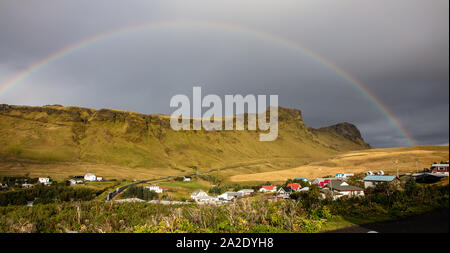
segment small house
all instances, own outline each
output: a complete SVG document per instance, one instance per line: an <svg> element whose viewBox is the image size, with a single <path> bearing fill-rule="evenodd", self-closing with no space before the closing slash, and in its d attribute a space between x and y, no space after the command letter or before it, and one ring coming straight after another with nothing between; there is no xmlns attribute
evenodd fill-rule
<svg viewBox="0 0 450 253"><path fill-rule="evenodd" d="M309 191L310 188L308 187L304 187L300 189L299 188L298 192Z"/></svg>
<svg viewBox="0 0 450 253"><path fill-rule="evenodd" d="M71 185L82 184L83 182L83 180L78 178L73 178L68 180L70 184Z"/></svg>
<svg viewBox="0 0 450 253"><path fill-rule="evenodd" d="M294 191L298 191L303 187L298 183L291 183L287 184L287 187L289 187Z"/></svg>
<svg viewBox="0 0 450 253"><path fill-rule="evenodd" d="M316 178L313 182L313 184L317 185L320 188L325 187L330 181L335 180L339 180L335 178Z"/></svg>
<svg viewBox="0 0 450 253"><path fill-rule="evenodd" d="M191 199L192 199L196 200L205 197L209 197L207 193L202 190L196 190L190 195Z"/></svg>
<svg viewBox="0 0 450 253"><path fill-rule="evenodd" d="M235 192L226 192L218 196L218 199L223 200L229 201L237 198L243 196L241 193Z"/></svg>
<svg viewBox="0 0 450 253"><path fill-rule="evenodd" d="M252 189L243 189L241 190L240 190L237 192L242 194L242 196L249 196L253 194L254 192L254 190Z"/></svg>
<svg viewBox="0 0 450 253"><path fill-rule="evenodd" d="M165 188L155 185L149 185L151 186L146 186L145 188L151 191L153 191L157 193L164 193L162 192L166 189Z"/></svg>
<svg viewBox="0 0 450 253"><path fill-rule="evenodd" d="M22 186L22 188L32 188L35 186L33 184L25 183L23 183Z"/></svg>
<svg viewBox="0 0 450 253"><path fill-rule="evenodd" d="M448 163L446 164L433 164L431 167L431 172L434 173L447 173L448 175L449 171L449 165Z"/></svg>
<svg viewBox="0 0 450 253"><path fill-rule="evenodd" d="M329 188L335 197L336 198L338 198L344 196L355 197L360 196L364 196L364 189L363 189L359 187L350 185L346 182L337 180L333 181L332 181L328 184L327 188Z"/></svg>
<svg viewBox="0 0 450 253"><path fill-rule="evenodd" d="M101 177L97 177L96 180L100 182L101 181L103 181L103 178Z"/></svg>
<svg viewBox="0 0 450 253"><path fill-rule="evenodd" d="M45 178L42 177L38 178L39 183L46 185L47 185L51 184L50 180L51 179L47 177Z"/></svg>
<svg viewBox="0 0 450 253"><path fill-rule="evenodd" d="M354 176L354 173L336 173L336 178L342 179L346 179L350 177Z"/></svg>
<svg viewBox="0 0 450 253"><path fill-rule="evenodd" d="M376 173L376 174L380 176L384 175L384 171L381 170Z"/></svg>
<svg viewBox="0 0 450 253"><path fill-rule="evenodd" d="M191 181L191 177L189 176L184 176L183 179L183 181Z"/></svg>
<svg viewBox="0 0 450 253"><path fill-rule="evenodd" d="M263 192L266 193L271 192L275 192L277 191L277 187L272 185L263 185L259 190L259 192Z"/></svg>
<svg viewBox="0 0 450 253"><path fill-rule="evenodd" d="M366 176L363 180L364 182L364 186L367 190L367 188L375 188L377 184L382 183L389 183L393 182L396 178L395 176L388 176L382 175L384 176L374 175L368 175L370 176Z"/></svg>
<svg viewBox="0 0 450 253"><path fill-rule="evenodd" d="M97 180L97 177L92 173L88 173L84 176L84 180L86 181L90 181L92 182Z"/></svg>
<svg viewBox="0 0 450 253"><path fill-rule="evenodd" d="M0 190L8 190L8 188L9 188L7 184L0 183Z"/></svg>
<svg viewBox="0 0 450 253"><path fill-rule="evenodd" d="M277 194L279 194L277 195L283 198L289 198L290 194L294 192L294 190L290 187L282 187L278 190Z"/></svg>

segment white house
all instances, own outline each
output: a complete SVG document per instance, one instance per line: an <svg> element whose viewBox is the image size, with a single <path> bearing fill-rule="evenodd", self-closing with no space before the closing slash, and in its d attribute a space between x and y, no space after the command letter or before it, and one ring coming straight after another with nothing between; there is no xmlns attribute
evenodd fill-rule
<svg viewBox="0 0 450 253"><path fill-rule="evenodd" d="M151 185L146 187L144 187L151 191L153 191L157 193L162 193L165 189L162 187L155 185Z"/></svg>
<svg viewBox="0 0 450 253"><path fill-rule="evenodd" d="M265 192L263 193L271 192L275 192L277 191L277 187L276 186L268 185L263 185L259 190L259 192Z"/></svg>
<svg viewBox="0 0 450 253"><path fill-rule="evenodd" d="M101 177L97 177L96 180L99 181L103 181L103 178Z"/></svg>
<svg viewBox="0 0 450 253"><path fill-rule="evenodd" d="M190 195L191 199L197 200L196 201L201 198L209 197L207 193L201 190L196 190Z"/></svg>
<svg viewBox="0 0 450 253"><path fill-rule="evenodd" d="M290 194L294 192L294 190L290 187L281 187L278 191L278 196L282 197L283 198L289 198Z"/></svg>
<svg viewBox="0 0 450 253"><path fill-rule="evenodd" d="M73 178L69 180L70 184L73 185L78 184L82 184L83 182L83 180L78 178Z"/></svg>
<svg viewBox="0 0 450 253"><path fill-rule="evenodd" d="M244 189L240 190L237 192L242 194L242 196L249 196L254 193L254 190L252 189Z"/></svg>
<svg viewBox="0 0 450 253"><path fill-rule="evenodd" d="M374 175L372 171L368 171L366 174L367 176Z"/></svg>
<svg viewBox="0 0 450 253"><path fill-rule="evenodd" d="M236 198L244 196L243 195L243 193L235 192L226 192L218 196L218 199L221 200L226 200L228 201Z"/></svg>
<svg viewBox="0 0 450 253"><path fill-rule="evenodd" d="M191 177L188 176L184 176L183 179L183 181L191 181Z"/></svg>
<svg viewBox="0 0 450 253"><path fill-rule="evenodd" d="M344 179L354 176L354 173L336 173L336 178Z"/></svg>
<svg viewBox="0 0 450 253"><path fill-rule="evenodd" d="M51 183L49 178L41 178L41 177L38 179L39 183L46 185L49 185Z"/></svg>
<svg viewBox="0 0 450 253"><path fill-rule="evenodd" d="M381 176L384 175L384 171L381 170L376 173L376 174Z"/></svg>
<svg viewBox="0 0 450 253"><path fill-rule="evenodd" d="M32 188L35 186L33 184L25 183L23 183L22 186L22 188Z"/></svg>
<svg viewBox="0 0 450 253"><path fill-rule="evenodd" d="M88 173L84 176L84 180L87 181L92 181L90 182L95 181L97 180L97 178L94 174L90 173Z"/></svg>

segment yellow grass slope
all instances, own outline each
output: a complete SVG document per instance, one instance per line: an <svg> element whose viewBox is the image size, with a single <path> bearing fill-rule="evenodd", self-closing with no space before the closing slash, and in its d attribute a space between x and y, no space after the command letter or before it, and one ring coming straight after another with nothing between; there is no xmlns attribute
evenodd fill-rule
<svg viewBox="0 0 450 253"><path fill-rule="evenodd" d="M191 167L195 166L202 174L217 168L233 174L268 171L296 167L312 161L319 161L342 152L368 148L356 127L345 122L332 127L317 130L306 127L302 120L301 111L294 109L279 108L279 131L278 140L271 142L259 142L259 131L174 131L170 128L169 117L162 115L148 115L131 112L105 109L97 110L76 107L48 106L39 107L0 105L0 175L13 174L47 175L51 174L60 177L83 173L88 171L109 177L132 179L150 178L166 175L181 175L195 172Z"/></svg>
<svg viewBox="0 0 450 253"><path fill-rule="evenodd" d="M312 179L329 175L334 175L339 172L354 173L383 170L386 173L395 174L398 165L399 173L410 172L427 168L434 162L448 161L449 157L449 150L448 146L416 146L412 147L377 149L372 149L349 152L337 155L331 158L301 166L289 169L267 172L236 175L230 177L229 180L233 182L240 182L257 181L264 182L268 181L275 182L283 181L294 178L305 178ZM399 161L395 165L394 161Z"/></svg>

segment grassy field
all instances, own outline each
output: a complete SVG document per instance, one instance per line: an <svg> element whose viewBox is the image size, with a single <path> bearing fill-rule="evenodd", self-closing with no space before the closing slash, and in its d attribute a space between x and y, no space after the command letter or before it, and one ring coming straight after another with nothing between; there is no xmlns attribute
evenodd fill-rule
<svg viewBox="0 0 450 253"><path fill-rule="evenodd" d="M337 155L331 158L301 166L289 169L258 173L253 173L230 176L229 181L242 183L251 182L264 182L268 181L275 182L279 182L294 178L304 178L313 179L330 175L334 175L339 172L356 173L371 171L375 172L381 170L388 174L395 174L398 165L399 173L411 172L418 169L429 168L433 162L448 161L449 157L449 150L448 146L417 146L413 147L378 149L373 149L358 151L353 151ZM399 161L394 167L393 161Z"/></svg>
<svg viewBox="0 0 450 253"><path fill-rule="evenodd" d="M304 125L300 110L279 108L279 131L278 140L271 142L259 142L259 131L173 131L170 126L168 117L161 115L147 115L131 112L112 110L95 110L86 108L53 106L36 107L26 106L2 106L0 113L0 175L11 175L50 176L57 179L92 172L106 178L130 179L148 179L164 176L173 176L192 173L191 166L196 166L201 173L221 168L226 175L233 175L237 173L255 173L295 167L314 161L318 161L345 151L367 148L358 131L353 125L343 124L331 129L314 130ZM339 129L352 134L350 138L339 133Z"/></svg>

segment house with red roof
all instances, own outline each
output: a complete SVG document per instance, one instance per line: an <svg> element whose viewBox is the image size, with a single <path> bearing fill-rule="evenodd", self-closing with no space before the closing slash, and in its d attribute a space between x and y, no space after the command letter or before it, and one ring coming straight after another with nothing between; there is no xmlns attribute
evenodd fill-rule
<svg viewBox="0 0 450 253"><path fill-rule="evenodd" d="M277 187L272 185L263 185L259 190L259 192L265 192L263 193L271 192L275 192L277 191Z"/></svg>

